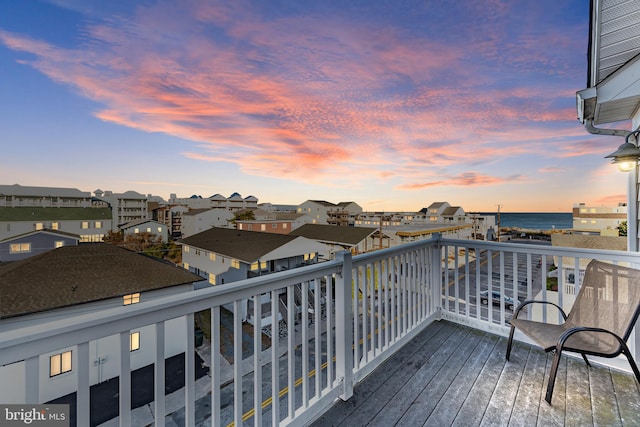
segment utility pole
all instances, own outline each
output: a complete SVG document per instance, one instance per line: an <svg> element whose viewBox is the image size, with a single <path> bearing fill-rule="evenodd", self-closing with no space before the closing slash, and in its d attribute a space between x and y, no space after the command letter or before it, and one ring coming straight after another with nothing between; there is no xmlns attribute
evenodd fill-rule
<svg viewBox="0 0 640 427"><path fill-rule="evenodd" d="M497 206L497 241L500 242L500 210L502 206L499 203Z"/></svg>

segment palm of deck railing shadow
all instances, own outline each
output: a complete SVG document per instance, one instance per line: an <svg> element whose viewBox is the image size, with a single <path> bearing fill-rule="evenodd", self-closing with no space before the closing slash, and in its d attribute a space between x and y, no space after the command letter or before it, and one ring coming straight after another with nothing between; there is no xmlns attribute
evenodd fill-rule
<svg viewBox="0 0 640 427"><path fill-rule="evenodd" d="M640 373L626 343L637 320L640 313L640 270L592 260L587 266L581 288L568 317L559 306L551 302L530 300L524 302L517 308L511 321L511 327L506 354L506 360L510 358L514 332L517 328L547 352L555 351L549 378L545 399L550 405L561 354L565 351L580 353L585 361L590 366L587 355L591 355L612 358L622 354L626 356L638 382L640 383ZM540 303L553 305L559 309L565 321L560 325L517 319L518 314L523 307L533 303Z"/></svg>

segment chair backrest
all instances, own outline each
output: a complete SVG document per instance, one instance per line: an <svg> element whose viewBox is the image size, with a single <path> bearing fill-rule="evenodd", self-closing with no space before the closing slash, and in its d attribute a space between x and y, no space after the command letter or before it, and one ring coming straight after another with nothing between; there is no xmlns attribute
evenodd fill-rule
<svg viewBox="0 0 640 427"><path fill-rule="evenodd" d="M640 314L640 270L594 260L587 265L582 285L566 322L574 326L586 326L603 328L614 333L626 342Z"/></svg>

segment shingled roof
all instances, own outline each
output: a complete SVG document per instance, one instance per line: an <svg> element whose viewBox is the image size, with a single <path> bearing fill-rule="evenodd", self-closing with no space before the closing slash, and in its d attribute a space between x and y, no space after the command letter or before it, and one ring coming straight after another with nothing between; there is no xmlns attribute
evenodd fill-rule
<svg viewBox="0 0 640 427"><path fill-rule="evenodd" d="M290 236L300 236L315 240L320 242L331 243L349 246L354 246L372 234L376 232L377 228L363 227L342 227L329 225L315 224L305 224L289 233Z"/></svg>
<svg viewBox="0 0 640 427"><path fill-rule="evenodd" d="M64 246L24 260L11 263L0 267L0 318L16 316L137 293L201 281L202 278L185 270L153 258L115 246L106 244L89 244L77 246Z"/></svg>
<svg viewBox="0 0 640 427"><path fill-rule="evenodd" d="M179 243L201 249L213 252L243 261L248 263L252 263L265 255L282 246L294 240L299 237L291 234L285 235L281 234L252 231L246 231L214 227L210 229L189 237L182 239Z"/></svg>

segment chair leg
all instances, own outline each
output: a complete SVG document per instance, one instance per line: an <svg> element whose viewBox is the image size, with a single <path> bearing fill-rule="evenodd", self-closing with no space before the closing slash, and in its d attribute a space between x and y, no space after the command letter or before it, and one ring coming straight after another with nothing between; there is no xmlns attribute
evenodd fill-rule
<svg viewBox="0 0 640 427"><path fill-rule="evenodd" d="M552 396L554 388L557 371L559 366L560 358L562 350L557 348L556 349L553 361L550 372L548 384L545 399L549 405L551 404Z"/></svg>
<svg viewBox="0 0 640 427"><path fill-rule="evenodd" d="M511 325L507 348L505 358L506 356L506 360L509 361L512 347L512 343L515 329L514 325Z"/></svg>
<svg viewBox="0 0 640 427"><path fill-rule="evenodd" d="M640 382L640 372L632 356L631 355L629 350L625 343L623 343L623 346L622 351L625 355L626 356L631 367L637 380L639 384Z"/></svg>

